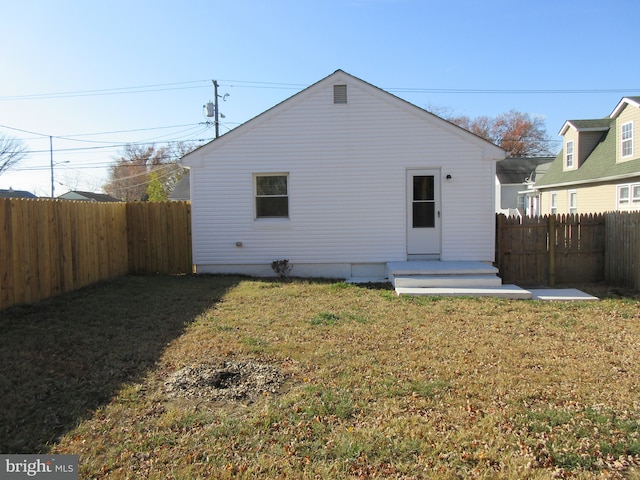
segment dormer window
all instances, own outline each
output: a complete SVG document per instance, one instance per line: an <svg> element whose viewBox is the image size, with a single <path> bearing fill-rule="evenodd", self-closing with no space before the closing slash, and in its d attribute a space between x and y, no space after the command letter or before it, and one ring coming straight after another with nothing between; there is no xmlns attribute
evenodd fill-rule
<svg viewBox="0 0 640 480"><path fill-rule="evenodd" d="M347 85L333 85L333 104L347 104Z"/></svg>
<svg viewBox="0 0 640 480"><path fill-rule="evenodd" d="M574 168L574 141L572 140L566 142L565 163L565 167L566 169L570 169Z"/></svg>
<svg viewBox="0 0 640 480"><path fill-rule="evenodd" d="M624 157L629 157L633 155L633 122L629 122L621 126L621 155L624 159Z"/></svg>

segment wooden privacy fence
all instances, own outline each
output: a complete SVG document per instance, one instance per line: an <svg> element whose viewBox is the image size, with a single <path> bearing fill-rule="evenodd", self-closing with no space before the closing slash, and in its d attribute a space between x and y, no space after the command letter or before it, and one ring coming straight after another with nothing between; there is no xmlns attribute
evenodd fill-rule
<svg viewBox="0 0 640 480"><path fill-rule="evenodd" d="M102 280L128 274L145 274L150 273L173 274L192 273L191 228L191 206L189 202L97 203L42 199L0 199L0 310L17 304L30 303ZM572 215L519 218L496 215L496 260L503 282L524 285L548 285L604 281L640 290L640 212L624 213L615 212L595 215Z"/></svg>
<svg viewBox="0 0 640 480"><path fill-rule="evenodd" d="M504 283L513 283L521 285L550 285L605 281L610 284L620 285L640 289L639 259L640 255L640 213L611 212L604 214L576 215L554 215L530 218L506 217L500 214L496 219L496 262Z"/></svg>
<svg viewBox="0 0 640 480"><path fill-rule="evenodd" d="M604 276L606 281L611 284L621 285L640 290L640 212L622 213L605 213L606 226L605 237L606 250L605 257Z"/></svg>
<svg viewBox="0 0 640 480"><path fill-rule="evenodd" d="M111 203L98 203L43 199L0 199L0 310L17 304L30 303L85 286L97 281L133 273L160 273L175 274L192 272L191 249L190 202Z"/></svg>
<svg viewBox="0 0 640 480"><path fill-rule="evenodd" d="M132 274L162 273L170 274L193 273L191 235L191 202L151 202L139 203L126 203L127 216L128 248L128 272Z"/></svg>

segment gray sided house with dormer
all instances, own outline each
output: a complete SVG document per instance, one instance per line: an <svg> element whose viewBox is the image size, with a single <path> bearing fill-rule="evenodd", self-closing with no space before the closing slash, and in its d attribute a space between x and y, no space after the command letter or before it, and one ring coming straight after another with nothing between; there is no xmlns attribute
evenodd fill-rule
<svg viewBox="0 0 640 480"><path fill-rule="evenodd" d="M535 188L541 192L541 214L594 213L613 211L623 211L640 210L640 149L638 142L640 135L640 97L624 97L609 116L601 119L581 120L568 120L563 126L560 133L563 137L563 148L553 162L544 176L535 183Z"/></svg>
<svg viewBox="0 0 640 480"><path fill-rule="evenodd" d="M554 159L553 157L513 157L498 161L496 167L496 213L502 213L508 216L539 216L540 195L538 191L533 188L534 183L545 173Z"/></svg>

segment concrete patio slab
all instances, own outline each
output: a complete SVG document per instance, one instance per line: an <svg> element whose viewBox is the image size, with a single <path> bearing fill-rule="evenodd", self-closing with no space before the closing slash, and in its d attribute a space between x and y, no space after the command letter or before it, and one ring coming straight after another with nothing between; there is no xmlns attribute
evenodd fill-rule
<svg viewBox="0 0 640 480"><path fill-rule="evenodd" d="M574 288L567 288L565 289L529 289L532 295L532 299L536 300L551 301L596 301L600 299Z"/></svg>

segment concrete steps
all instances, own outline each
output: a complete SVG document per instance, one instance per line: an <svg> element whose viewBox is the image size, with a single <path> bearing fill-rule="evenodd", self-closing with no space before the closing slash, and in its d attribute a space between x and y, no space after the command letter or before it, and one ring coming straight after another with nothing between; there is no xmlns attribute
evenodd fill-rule
<svg viewBox="0 0 640 480"><path fill-rule="evenodd" d="M388 262L387 267L387 277L392 284L398 295L425 296L429 295L446 296L470 296L477 297L488 296L515 299L532 299L532 293L514 285L503 285L498 273L498 269L489 264L481 262L453 261L449 262L437 261L412 261L410 262Z"/></svg>
<svg viewBox="0 0 640 480"><path fill-rule="evenodd" d="M458 275L447 274L443 275L393 275L393 282L394 288L400 288L404 287L413 288L454 287L495 287L503 285L500 277L493 275L474 275L470 274Z"/></svg>

